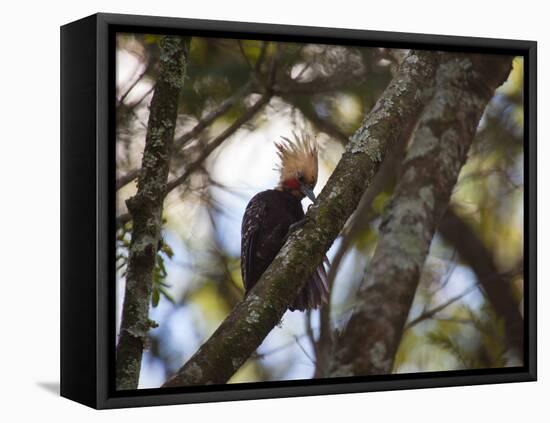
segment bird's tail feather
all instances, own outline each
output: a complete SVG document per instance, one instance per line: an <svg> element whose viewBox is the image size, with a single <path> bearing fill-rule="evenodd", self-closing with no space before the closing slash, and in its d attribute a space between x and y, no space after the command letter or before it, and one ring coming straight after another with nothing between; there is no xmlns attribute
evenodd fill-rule
<svg viewBox="0 0 550 423"><path fill-rule="evenodd" d="M324 264L330 265L330 263L327 257L325 256L322 262L317 268L312 277L301 290L293 304L289 308L291 311L298 310L302 311L310 309L316 309L329 301L328 279L326 270Z"/></svg>

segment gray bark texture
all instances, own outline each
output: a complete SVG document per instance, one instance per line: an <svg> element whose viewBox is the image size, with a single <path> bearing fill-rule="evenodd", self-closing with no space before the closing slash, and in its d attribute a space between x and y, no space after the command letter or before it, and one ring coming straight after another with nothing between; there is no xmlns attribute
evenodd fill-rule
<svg viewBox="0 0 550 423"><path fill-rule="evenodd" d="M365 276L358 293L357 304L345 329L337 341L336 352L331 368L331 376L347 376L385 374L391 373L395 356L418 284L420 273L426 258L435 229L446 208L484 110L495 90L507 77L511 69L512 57L458 54L454 55L444 55L437 73L435 95L425 109L403 163L402 172L391 201L381 219L379 240L373 257L369 262Z"/></svg>
<svg viewBox="0 0 550 423"><path fill-rule="evenodd" d="M136 389L138 385L143 349L148 331L153 324L148 317L152 286L152 275L155 264L162 223L162 213L173 143L179 97L184 82L188 49L185 40L180 37L163 36L161 40L159 66L159 72L151 102L144 153L135 196L127 200L128 209L133 221L132 236L127 266L126 283L120 331L116 354L116 389Z"/></svg>
<svg viewBox="0 0 550 423"><path fill-rule="evenodd" d="M279 321L302 287L318 265L351 214L355 209L364 191L369 185L390 147L401 136L402 130L417 119L424 105L433 93L433 82L440 54L427 51L412 51L404 60L399 71L356 133L352 136L340 161L315 203L307 213L305 224L291 235L277 256L247 297L238 304L215 332L163 387L225 383L245 362Z"/></svg>

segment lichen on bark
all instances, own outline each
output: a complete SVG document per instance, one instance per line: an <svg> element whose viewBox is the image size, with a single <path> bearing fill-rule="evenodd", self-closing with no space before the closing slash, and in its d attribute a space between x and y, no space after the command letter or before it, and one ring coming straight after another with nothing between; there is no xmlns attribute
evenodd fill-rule
<svg viewBox="0 0 550 423"><path fill-rule="evenodd" d="M292 234L277 256L247 297L238 304L215 332L163 387L225 383L245 362L279 321L289 305L294 300L302 286L317 266L355 208L392 144L410 124L415 122L430 94L439 57L437 53L426 51L412 51L404 61L397 75L384 92L372 112L368 114L360 128L349 142L341 159L315 204L307 212L305 225Z"/></svg>
<svg viewBox="0 0 550 423"><path fill-rule="evenodd" d="M133 221L133 227L127 267L125 290L120 331L116 354L116 389L136 389L138 385L142 355L148 331L154 324L148 318L152 287L152 276L154 268L162 223L162 213L176 121L179 96L185 77L187 58L187 40L181 37L163 36L160 42L159 72L151 102L144 153L135 196L127 200L128 209Z"/></svg>
<svg viewBox="0 0 550 423"><path fill-rule="evenodd" d="M426 108L403 164L402 173L389 206L381 218L379 240L373 257L370 261L357 297L357 305L345 330L337 341L336 354L331 366L331 375L357 375L386 374L391 372L395 355L418 283L420 272L428 252L436 226L445 209L483 112L494 91L504 80L510 71L511 57L484 55L446 55L437 73L435 95Z"/></svg>

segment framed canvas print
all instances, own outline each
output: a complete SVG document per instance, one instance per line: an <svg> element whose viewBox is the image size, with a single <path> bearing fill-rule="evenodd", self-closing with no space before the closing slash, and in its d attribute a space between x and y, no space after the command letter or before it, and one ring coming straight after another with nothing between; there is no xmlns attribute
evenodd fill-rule
<svg viewBox="0 0 550 423"><path fill-rule="evenodd" d="M95 408L105 408L507 382L536 380L536 42L104 14L97 14L61 27L61 255L61 394Z"/></svg>

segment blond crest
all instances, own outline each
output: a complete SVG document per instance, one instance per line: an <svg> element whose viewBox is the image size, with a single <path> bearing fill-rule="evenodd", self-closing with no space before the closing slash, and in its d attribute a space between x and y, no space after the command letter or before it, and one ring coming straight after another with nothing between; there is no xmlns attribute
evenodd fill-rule
<svg viewBox="0 0 550 423"><path fill-rule="evenodd" d="M282 187L285 181L295 179L302 175L306 183L312 187L314 187L317 181L318 167L318 152L316 139L305 132L301 132L299 135L293 132L294 141L282 136L282 142L275 143L280 163L276 169L280 174L279 187Z"/></svg>

